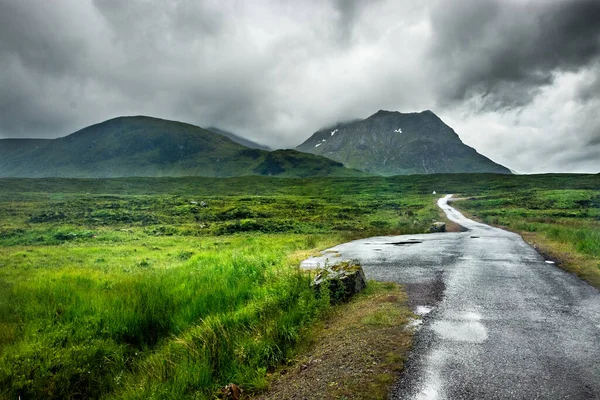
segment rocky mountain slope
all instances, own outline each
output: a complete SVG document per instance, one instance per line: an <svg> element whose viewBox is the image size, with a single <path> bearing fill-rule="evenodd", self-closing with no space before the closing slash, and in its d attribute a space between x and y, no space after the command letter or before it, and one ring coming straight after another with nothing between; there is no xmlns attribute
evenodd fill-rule
<svg viewBox="0 0 600 400"><path fill-rule="evenodd" d="M237 143L224 136L193 125L143 116L115 118L83 129L65 137L50 140L36 139L0 139L0 177L115 177L138 176L197 176L222 177L252 175L269 175L291 177L320 176L357 176L366 175L359 171L347 169L342 164L323 157L291 150L281 150L270 152L258 149L252 149Z"/></svg>
<svg viewBox="0 0 600 400"><path fill-rule="evenodd" d="M510 174L509 169L490 160L462 142L456 133L430 110L417 113L402 113L381 110L368 118L340 124L318 131L296 149L301 151L324 156L341 163L350 168L355 168L371 173L383 175L482 172Z"/></svg>

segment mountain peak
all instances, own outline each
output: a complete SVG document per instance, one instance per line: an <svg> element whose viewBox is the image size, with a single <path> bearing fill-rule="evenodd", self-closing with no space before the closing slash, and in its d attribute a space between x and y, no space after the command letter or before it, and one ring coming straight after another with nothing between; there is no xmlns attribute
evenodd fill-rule
<svg viewBox="0 0 600 400"><path fill-rule="evenodd" d="M401 114L400 112L396 111L392 111L380 109L374 114L369 117L369 118L374 117L386 116L396 114Z"/></svg>
<svg viewBox="0 0 600 400"><path fill-rule="evenodd" d="M437 115L432 111L428 109L418 112L404 113L397 111L393 111L380 109L375 113L369 117L367 118L374 118L388 116L399 116L414 115L433 116L437 117Z"/></svg>
<svg viewBox="0 0 600 400"><path fill-rule="evenodd" d="M302 151L325 156L350 167L377 174L386 175L436 173L479 172L510 173L508 169L495 163L463 143L453 129L447 125L431 110L425 110L421 112L403 113L396 111L379 110L368 118L339 125L333 130L329 129L319 130L297 148Z"/></svg>

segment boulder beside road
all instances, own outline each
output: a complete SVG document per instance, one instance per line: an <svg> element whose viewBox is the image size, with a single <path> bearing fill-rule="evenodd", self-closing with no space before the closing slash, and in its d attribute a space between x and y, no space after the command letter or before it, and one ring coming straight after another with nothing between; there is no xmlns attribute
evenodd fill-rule
<svg viewBox="0 0 600 400"><path fill-rule="evenodd" d="M330 296L332 302L346 301L354 295L366 287L366 278L361 265L355 261L345 261L323 269L315 276L311 286L319 293L323 285L327 284Z"/></svg>
<svg viewBox="0 0 600 400"><path fill-rule="evenodd" d="M446 224L443 222L435 222L430 226L429 231L431 233L447 232L446 231Z"/></svg>

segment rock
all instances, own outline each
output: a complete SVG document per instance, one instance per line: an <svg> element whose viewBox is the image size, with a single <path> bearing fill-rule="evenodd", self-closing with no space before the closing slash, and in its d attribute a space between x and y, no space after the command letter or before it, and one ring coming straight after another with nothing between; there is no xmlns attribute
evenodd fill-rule
<svg viewBox="0 0 600 400"><path fill-rule="evenodd" d="M446 224L443 222L434 222L430 227L429 232L432 233L445 232L446 230Z"/></svg>
<svg viewBox="0 0 600 400"><path fill-rule="evenodd" d="M231 383L222 388L221 390L221 394L223 399L230 400L238 400L241 398L242 390L240 387L232 383Z"/></svg>
<svg viewBox="0 0 600 400"><path fill-rule="evenodd" d="M206 207L208 206L206 202L205 201L201 201L200 204L201 207Z"/></svg>
<svg viewBox="0 0 600 400"><path fill-rule="evenodd" d="M328 287L331 300L333 302L345 301L366 287L366 280L363 269L357 261L344 261L329 267L327 267L319 272L315 277L311 285L319 293L325 283Z"/></svg>
<svg viewBox="0 0 600 400"><path fill-rule="evenodd" d="M190 201L190 204L194 205L198 204L197 201Z"/></svg>

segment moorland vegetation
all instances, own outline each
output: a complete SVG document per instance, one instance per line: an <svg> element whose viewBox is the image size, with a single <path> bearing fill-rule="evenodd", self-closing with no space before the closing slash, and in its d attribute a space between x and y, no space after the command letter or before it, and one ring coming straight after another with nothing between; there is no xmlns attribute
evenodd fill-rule
<svg viewBox="0 0 600 400"><path fill-rule="evenodd" d="M467 199L458 206L490 222L529 232L562 245L593 267L583 276L592 282L600 273L597 235L600 230L599 175L559 175L521 176L478 174L391 177L282 179L263 177L228 178L10 179L0 179L0 398L213 398L219 387L234 381L250 392L265 389L269 372L290 358L312 324L326 314L330 304L326 295L317 296L309 287L310 278L297 269L299 261L320 249L359 237L422 232L440 216L432 192L459 194Z"/></svg>

